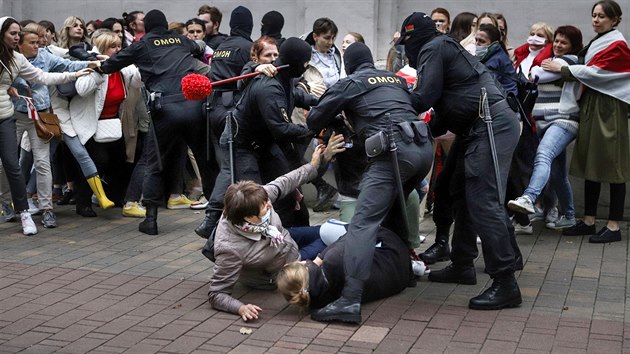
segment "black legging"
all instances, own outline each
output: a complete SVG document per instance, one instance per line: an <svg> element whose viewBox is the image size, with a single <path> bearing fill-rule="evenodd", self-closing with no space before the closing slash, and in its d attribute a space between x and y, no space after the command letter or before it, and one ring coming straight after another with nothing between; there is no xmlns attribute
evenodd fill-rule
<svg viewBox="0 0 630 354"><path fill-rule="evenodd" d="M616 184L611 182L610 187L610 198L609 215L608 219L614 221L621 221L623 218L624 206L626 190L626 184L622 183ZM597 216L597 208L601 187L601 183L587 180L585 180L585 215L590 216Z"/></svg>

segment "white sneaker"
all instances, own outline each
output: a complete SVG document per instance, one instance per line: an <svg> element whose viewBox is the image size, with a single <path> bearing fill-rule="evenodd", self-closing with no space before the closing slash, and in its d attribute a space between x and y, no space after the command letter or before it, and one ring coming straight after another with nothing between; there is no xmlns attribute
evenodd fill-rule
<svg viewBox="0 0 630 354"><path fill-rule="evenodd" d="M523 226L515 222L514 225L514 231L516 235L532 235L533 233L533 227L531 223L529 225Z"/></svg>
<svg viewBox="0 0 630 354"><path fill-rule="evenodd" d="M430 273L430 269L424 264L424 262L417 260L412 260L412 268L414 275L418 276L419 277L424 275L428 275Z"/></svg>
<svg viewBox="0 0 630 354"><path fill-rule="evenodd" d="M35 201L31 198L29 198L27 199L28 207L28 212L32 215L36 215L40 213L40 210L38 206Z"/></svg>
<svg viewBox="0 0 630 354"><path fill-rule="evenodd" d="M558 220L559 216L559 213L557 207L554 207L550 209L545 217L546 224L547 223L552 223Z"/></svg>
<svg viewBox="0 0 630 354"><path fill-rule="evenodd" d="M519 197L515 200L510 200L507 207L514 211L526 214L531 214L535 213L533 202L527 196L523 195L524 196Z"/></svg>
<svg viewBox="0 0 630 354"><path fill-rule="evenodd" d="M190 208L194 210L201 210L206 209L209 204L209 202L206 198L205 196L201 196L197 201L192 202L192 204L190 204Z"/></svg>
<svg viewBox="0 0 630 354"><path fill-rule="evenodd" d="M23 231L23 234L27 236L33 235L37 234L37 229L35 224L32 218L30 213L26 211L25 211L21 213L21 219Z"/></svg>

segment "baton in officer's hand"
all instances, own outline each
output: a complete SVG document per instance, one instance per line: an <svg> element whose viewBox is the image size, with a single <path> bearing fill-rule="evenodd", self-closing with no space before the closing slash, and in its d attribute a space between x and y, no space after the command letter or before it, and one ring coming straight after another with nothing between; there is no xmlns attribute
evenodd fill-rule
<svg viewBox="0 0 630 354"><path fill-rule="evenodd" d="M197 74L189 74L182 78L182 90L186 99L191 100L201 100L208 96L212 93L213 87L257 76L261 74L261 72L253 72L248 74L238 76L214 82L211 82L210 79L205 76ZM281 66L275 67L277 71L290 67L286 64Z"/></svg>

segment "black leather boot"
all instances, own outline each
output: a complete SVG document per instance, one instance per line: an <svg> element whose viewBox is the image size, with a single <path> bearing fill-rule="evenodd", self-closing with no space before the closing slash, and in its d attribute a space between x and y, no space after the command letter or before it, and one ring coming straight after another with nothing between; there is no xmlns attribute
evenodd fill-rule
<svg viewBox="0 0 630 354"><path fill-rule="evenodd" d="M469 300L469 308L479 310L498 310L503 308L519 306L522 302L521 293L513 273L507 276L503 276L494 278L493 284L481 294Z"/></svg>
<svg viewBox="0 0 630 354"><path fill-rule="evenodd" d="M313 207L313 211L318 212L324 212L329 210L335 202L337 198L338 193L336 188L335 188L329 184L324 182L325 183L317 186L317 203Z"/></svg>
<svg viewBox="0 0 630 354"><path fill-rule="evenodd" d="M150 205L146 205L146 217L139 225L139 231L146 234L151 235L158 235L157 214L158 214L157 209L157 205L153 205L149 204Z"/></svg>
<svg viewBox="0 0 630 354"><path fill-rule="evenodd" d="M444 268L440 270L433 270L429 273L428 280L435 282L448 283L452 283L470 285L474 285L477 283L476 278L476 274L474 266L472 264L468 265L459 265L451 263Z"/></svg>
<svg viewBox="0 0 630 354"><path fill-rule="evenodd" d="M77 214L84 217L97 217L97 215L90 205L81 205L77 204L76 207L76 214Z"/></svg>
<svg viewBox="0 0 630 354"><path fill-rule="evenodd" d="M221 216L222 210L212 209L208 208L206 212L204 219L200 225L194 230L197 235L207 240L211 235L217 224Z"/></svg>
<svg viewBox="0 0 630 354"><path fill-rule="evenodd" d="M354 278L346 277L346 282L341 297L323 308L316 310L311 313L311 317L313 320L326 322L331 321L338 321L350 323L361 323L361 307L360 302L363 289L363 282Z"/></svg>
<svg viewBox="0 0 630 354"><path fill-rule="evenodd" d="M443 240L438 240L436 236L436 242L432 245L424 252L419 255L420 259L427 265L433 264L437 262L446 261L450 260L450 248L448 242L448 236L445 241Z"/></svg>

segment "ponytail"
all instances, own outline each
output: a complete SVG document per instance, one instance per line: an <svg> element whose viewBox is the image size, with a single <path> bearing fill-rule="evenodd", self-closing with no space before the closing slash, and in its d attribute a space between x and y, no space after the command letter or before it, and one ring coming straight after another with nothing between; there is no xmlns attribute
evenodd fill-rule
<svg viewBox="0 0 630 354"><path fill-rule="evenodd" d="M297 305L301 307L308 307L310 300L310 296L308 291L309 279L309 274L306 265L295 260L294 262L287 264L279 273L277 277L277 284L279 292L281 293L290 304Z"/></svg>

